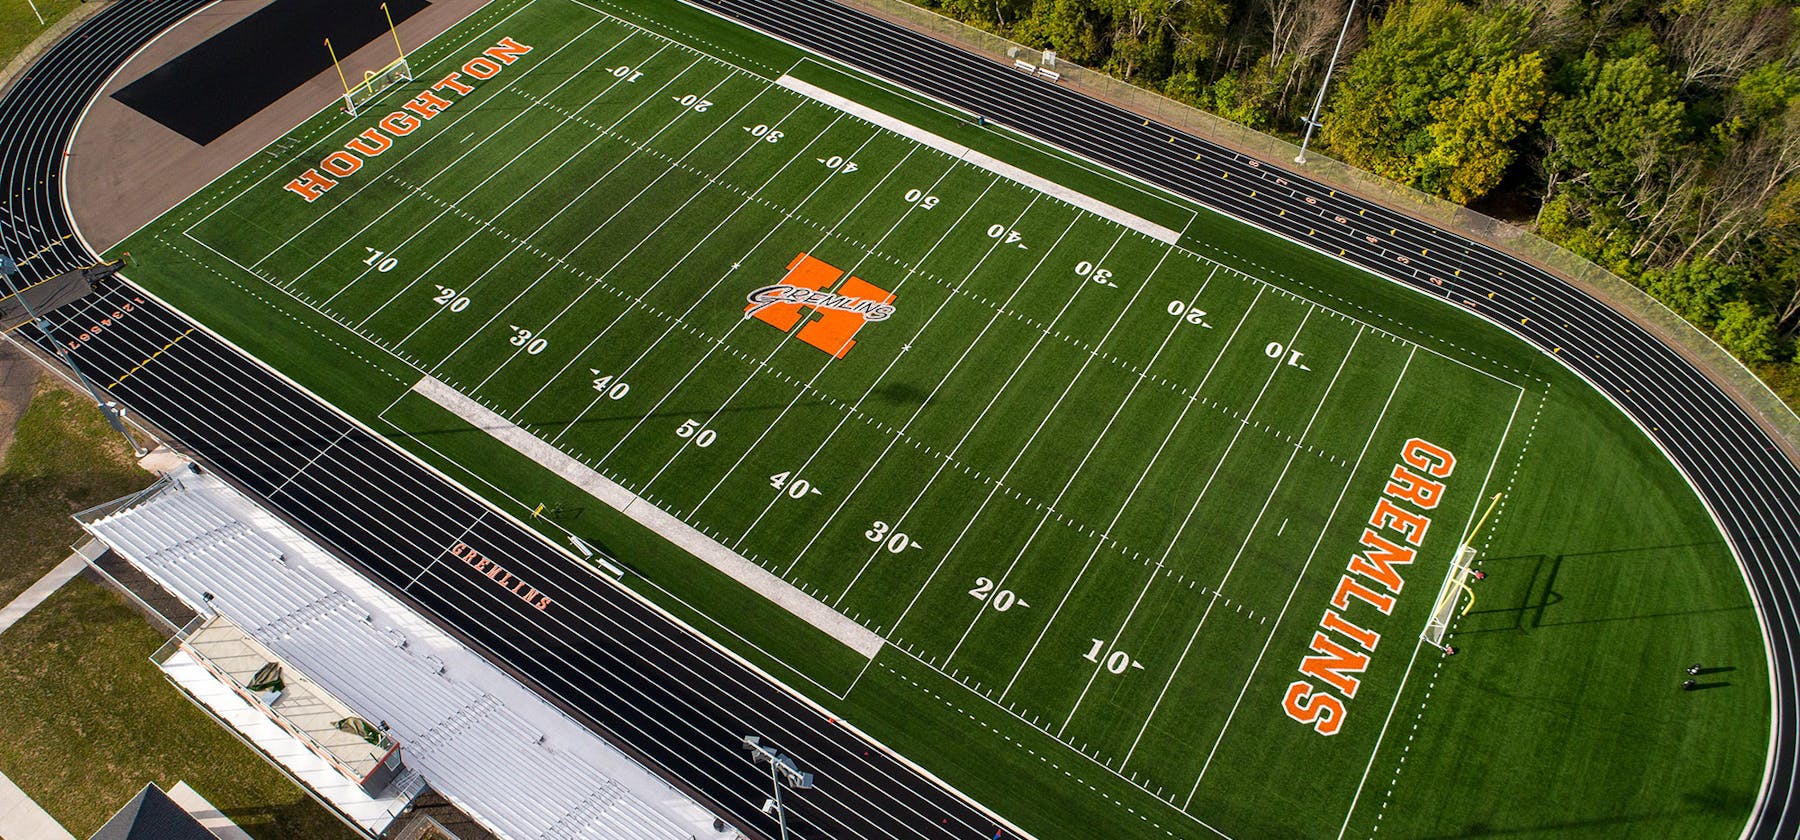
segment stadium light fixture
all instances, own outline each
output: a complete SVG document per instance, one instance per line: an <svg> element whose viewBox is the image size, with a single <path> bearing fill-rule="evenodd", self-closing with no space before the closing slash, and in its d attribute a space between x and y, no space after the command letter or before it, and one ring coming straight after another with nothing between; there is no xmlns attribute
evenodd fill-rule
<svg viewBox="0 0 1800 840"><path fill-rule="evenodd" d="M110 425L124 437L136 456L141 458L148 453L137 442L124 425L121 410L116 403L106 398L106 394L88 378L72 354L58 352L77 379L89 392L96 405L106 417ZM0 282L4 283L6 291L17 297L27 316L47 337L55 340L50 322L40 313L24 293L26 287L19 285L13 278L20 275L20 263L4 254L0 254Z"/></svg>
<svg viewBox="0 0 1800 840"><path fill-rule="evenodd" d="M791 758L779 752L774 746L762 744L759 736L747 735L742 737L742 746L749 751L752 763L767 762L770 766L773 797L767 801L762 809L765 814L776 815L782 840L787 840L787 831L781 791L784 784L799 790L811 789L813 785L813 774L801 771Z"/></svg>
<svg viewBox="0 0 1800 840"><path fill-rule="evenodd" d="M1327 69L1327 74L1320 88L1310 115L1305 121L1306 129L1299 153L1295 159L1295 163L1304 165L1306 161L1306 152L1312 135L1318 124L1318 117L1343 43L1353 16L1356 0L1350 0L1344 21Z"/></svg>

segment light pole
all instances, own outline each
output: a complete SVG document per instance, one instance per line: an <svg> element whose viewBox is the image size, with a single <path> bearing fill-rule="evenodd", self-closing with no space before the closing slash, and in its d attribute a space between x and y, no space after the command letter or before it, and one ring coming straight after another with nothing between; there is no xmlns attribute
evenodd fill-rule
<svg viewBox="0 0 1800 840"><path fill-rule="evenodd" d="M139 458L148 453L141 448L124 425L122 418L123 410L87 377L72 354L59 349L57 354L64 359L77 379L87 390L112 427L122 435ZM0 253L0 278L12 296L17 297L27 316L52 342L56 341L51 325L35 308L25 293L25 289L14 282L13 277L18 273L19 265L8 256Z"/></svg>
<svg viewBox="0 0 1800 840"><path fill-rule="evenodd" d="M743 747L750 751L750 757L753 763L767 761L770 767L773 798L766 801L762 811L766 814L772 813L777 816L781 840L787 839L785 815L781 800L781 791L784 783L796 789L805 790L813 787L813 774L800 771L792 759L781 753L774 746L761 744L759 735L745 735L742 740Z"/></svg>
<svg viewBox="0 0 1800 840"><path fill-rule="evenodd" d="M1327 69L1327 74L1319 90L1310 116L1306 121L1306 129L1300 151L1294 161L1298 164L1305 164L1307 148L1314 130L1318 124L1318 117L1343 43L1353 16L1356 0L1350 0L1344 21Z"/></svg>

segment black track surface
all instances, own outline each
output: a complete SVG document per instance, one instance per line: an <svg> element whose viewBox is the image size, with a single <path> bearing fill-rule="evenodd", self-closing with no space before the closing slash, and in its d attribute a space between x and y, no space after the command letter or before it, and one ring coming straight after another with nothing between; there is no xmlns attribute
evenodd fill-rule
<svg viewBox="0 0 1800 840"><path fill-rule="evenodd" d="M114 93L114 98L204 147L332 65L324 42L328 38L341 60L390 31L379 4L373 0L276 0ZM425 8L430 0L385 0L396 25ZM364 70L377 68L346 68L353 84Z"/></svg>
<svg viewBox="0 0 1800 840"><path fill-rule="evenodd" d="M168 430L218 470L320 536L340 554L512 668L578 709L589 721L740 821L766 833L773 825L756 812L768 779L736 754L737 736L759 731L822 776L820 789L796 798L799 834L814 837L992 837L992 824L977 810L866 745L790 695L587 573L377 439L176 316L120 287L57 314L59 322L86 327L102 315L113 322L76 351L100 376L117 375L179 336L187 336L113 390L120 400ZM1163 185L1254 223L1304 239L1307 225L1369 269L1438 294L1484 298L1488 291L1502 292L1486 311L1503 325L1528 316L1530 326L1510 328L1540 347L1563 347L1561 358L1643 423L1700 490L1744 564L1772 647L1775 712L1772 765L1749 832L1760 839L1796 837L1796 667L1800 473L1718 388L1638 327L1549 275L1452 234L1320 186L1125 112L823 0L705 0L704 5ZM23 258L26 283L95 261L75 241L60 190L62 157L77 117L105 79L132 51L197 7L203 0L121 0L53 47L0 101L0 249ZM558 609L534 615L485 578L473 579L443 553L454 540L471 542L557 598ZM1224 190L1223 170L1260 185L1255 199ZM389 515L364 502L402 503L410 515ZM1423 249L1432 255L1403 267L1394 256ZM1420 271L1449 279L1460 269L1454 284L1427 285ZM1336 214L1360 221L1340 227L1327 223Z"/></svg>

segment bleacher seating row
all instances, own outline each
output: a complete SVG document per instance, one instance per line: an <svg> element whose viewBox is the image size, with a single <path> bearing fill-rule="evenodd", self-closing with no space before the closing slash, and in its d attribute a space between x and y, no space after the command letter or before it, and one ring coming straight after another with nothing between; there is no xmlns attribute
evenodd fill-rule
<svg viewBox="0 0 1800 840"><path fill-rule="evenodd" d="M687 838L688 834L587 761L544 745L544 736L488 692L444 673L441 660L409 649L399 629L375 626L367 609L305 567L288 562L276 544L200 492L183 485L200 479L188 478L89 525L108 545L196 610L217 609L370 721L384 722L401 745L407 764L422 771L429 785L506 836L517 838L620 840Z"/></svg>

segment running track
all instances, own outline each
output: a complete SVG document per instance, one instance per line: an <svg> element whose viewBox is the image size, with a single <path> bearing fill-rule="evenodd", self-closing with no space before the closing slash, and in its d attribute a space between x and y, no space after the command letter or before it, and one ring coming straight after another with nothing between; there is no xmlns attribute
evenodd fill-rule
<svg viewBox="0 0 1800 840"><path fill-rule="evenodd" d="M201 453L218 469L322 537L375 578L398 588L420 571L437 584L404 591L444 623L589 715L592 722L737 818L771 828L755 813L767 777L750 771L732 745L745 731L761 731L831 783L800 798L805 833L869 836L992 836L991 820L877 752L865 758L863 742L635 602L585 577L523 532L202 332L192 332L152 367L116 386L114 394ZM1800 472L1726 395L1676 354L1624 317L1525 262L1230 151L825 0L693 0L698 4L1097 160L1299 241L1311 237L1376 273L1450 299L1481 299L1483 313L1579 372L1642 424L1695 484L1744 565L1770 645L1775 716L1769 773L1747 836L1779 839L1800 834L1800 815L1793 807L1800 747L1795 704L1800 688L1792 650L1799 636ZM58 44L0 102L0 246L10 255L43 254L25 265L28 282L94 261L74 240L60 193L61 157L80 111L112 70L138 46L203 3L198 0L122 0ZM634 645L608 645L503 603L443 561L445 543L466 528L501 560L576 594L565 617L583 633L632 634ZM190 328L179 317L151 305L142 305L81 351L82 361L117 373ZM344 495L431 504L434 516L403 520L360 514ZM549 663L577 656L607 667L574 674ZM725 678L749 691L708 690L707 681ZM682 673L691 683L667 686L653 676ZM223 380L238 385L229 394L205 385ZM106 300L119 305L132 293L121 288Z"/></svg>

